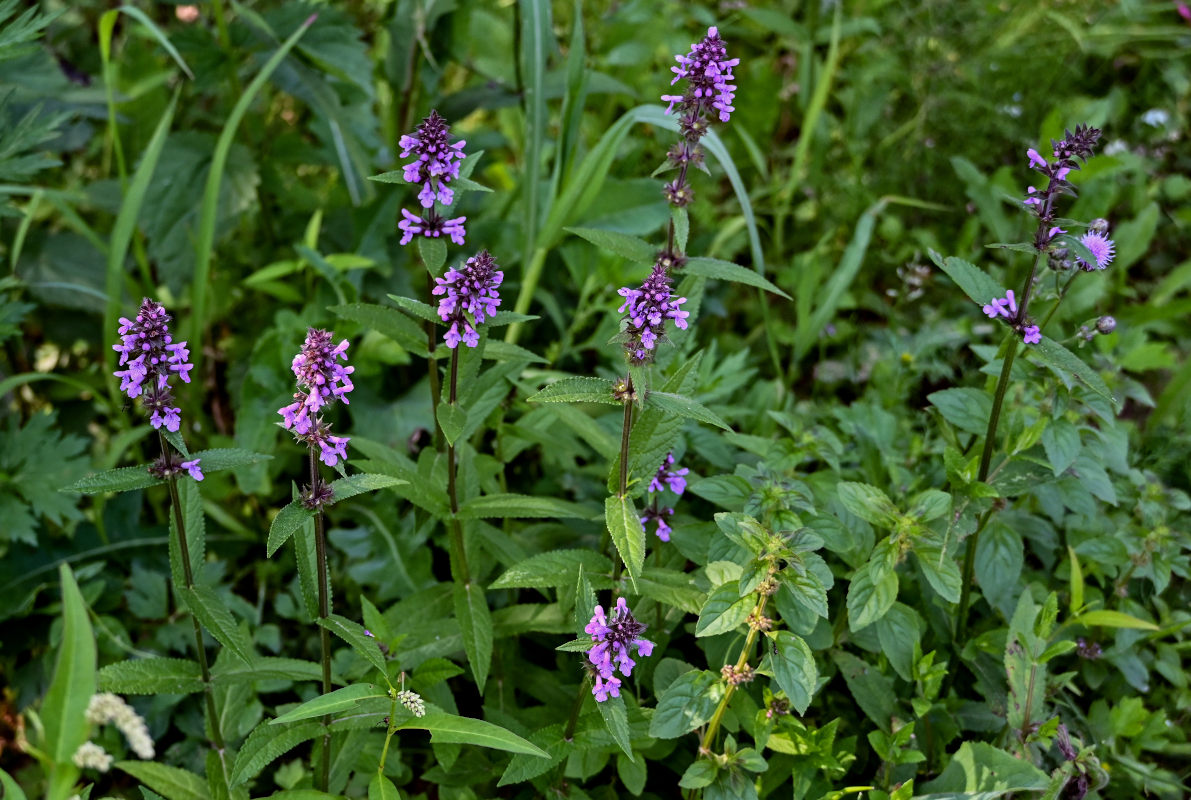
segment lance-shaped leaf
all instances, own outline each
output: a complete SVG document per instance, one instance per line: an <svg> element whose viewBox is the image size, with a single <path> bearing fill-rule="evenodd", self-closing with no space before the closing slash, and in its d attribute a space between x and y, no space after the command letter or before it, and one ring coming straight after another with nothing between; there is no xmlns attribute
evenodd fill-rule
<svg viewBox="0 0 1191 800"><path fill-rule="evenodd" d="M533 743L501 727L482 720L450 714L439 711L431 711L421 718L413 717L397 724L397 729L418 729L430 731L432 742L470 744L511 752L550 758L549 754Z"/></svg>
<svg viewBox="0 0 1191 800"><path fill-rule="evenodd" d="M387 699L388 695L386 691L371 683L362 683L350 685L316 697L270 721L270 725L279 725L336 714L354 709L362 702L378 698Z"/></svg>
<svg viewBox="0 0 1191 800"><path fill-rule="evenodd" d="M376 639L369 636L361 625L338 615L332 614L325 618L316 619L317 624L333 633L344 641L358 654L366 660L383 675L387 674L385 661Z"/></svg>
<svg viewBox="0 0 1191 800"><path fill-rule="evenodd" d="M221 598L209 587L200 584L180 589L180 594L189 609L203 626L219 643L228 648L239 658L246 663L251 664L255 657L246 636L237 624Z"/></svg>
<svg viewBox="0 0 1191 800"><path fill-rule="evenodd" d="M587 402L614 405L622 405L613 395L613 382L602 378L579 376L573 376L561 379L546 386L542 390L528 398L528 402L552 403L575 402Z"/></svg>
<svg viewBox="0 0 1191 800"><path fill-rule="evenodd" d="M789 295L758 272L724 260L702 257L694 257L687 260L680 273L745 284L762 289L790 300Z"/></svg>
<svg viewBox="0 0 1191 800"><path fill-rule="evenodd" d="M577 227L572 227L564 229L583 238L600 248L638 263L649 264L654 262L658 254L658 250L643 239L625 234L607 230Z"/></svg>
<svg viewBox="0 0 1191 800"><path fill-rule="evenodd" d="M670 414L692 419L719 427L729 432L733 429L718 415L696 401L683 395L668 392L650 391L647 397L647 404L651 404Z"/></svg>
<svg viewBox="0 0 1191 800"><path fill-rule="evenodd" d="M203 691L203 684L199 666L196 662L186 659L154 657L128 660L109 665L99 670L99 688L104 691L128 695L153 694L185 694Z"/></svg>
<svg viewBox="0 0 1191 800"><path fill-rule="evenodd" d="M636 589L636 582L643 569L646 546L646 534L639 515L629 497L620 497L611 494L606 500L605 509L605 520L612 540Z"/></svg>

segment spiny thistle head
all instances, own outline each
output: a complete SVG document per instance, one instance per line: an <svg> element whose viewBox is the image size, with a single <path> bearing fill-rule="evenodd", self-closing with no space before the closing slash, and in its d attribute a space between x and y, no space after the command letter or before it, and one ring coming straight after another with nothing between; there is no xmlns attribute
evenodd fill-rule
<svg viewBox="0 0 1191 800"><path fill-rule="evenodd" d="M435 279L436 283L432 293L441 297L438 308L439 317L450 326L444 338L447 347L455 349L461 341L471 348L479 345L479 335L475 326L494 316L501 301L498 290L503 280L503 272L488 250L483 250L475 256L469 258L461 269L449 269L443 277Z"/></svg>
<svg viewBox="0 0 1191 800"><path fill-rule="evenodd" d="M185 384L190 382L189 372L192 368L186 342L173 343L169 328L171 317L160 303L144 298L134 319L120 318L118 331L123 341L112 348L120 354L119 365L124 368L113 373L121 380L120 389L131 399L142 398L142 405L151 412L150 423L156 430L163 427L174 433L180 428L180 409L175 406L170 380L176 374Z"/></svg>

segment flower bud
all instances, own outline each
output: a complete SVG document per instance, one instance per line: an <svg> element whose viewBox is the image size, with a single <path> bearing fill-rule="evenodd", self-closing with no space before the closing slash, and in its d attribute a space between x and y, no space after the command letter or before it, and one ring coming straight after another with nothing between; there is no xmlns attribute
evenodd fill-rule
<svg viewBox="0 0 1191 800"><path fill-rule="evenodd" d="M1101 334L1110 334L1116 329L1116 322L1115 318L1109 315L1099 317L1096 323L1096 329Z"/></svg>

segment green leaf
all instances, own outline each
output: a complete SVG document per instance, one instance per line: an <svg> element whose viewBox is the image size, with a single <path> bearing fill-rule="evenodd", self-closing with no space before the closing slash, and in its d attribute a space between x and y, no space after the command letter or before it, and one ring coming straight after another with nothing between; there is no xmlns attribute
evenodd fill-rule
<svg viewBox="0 0 1191 800"><path fill-rule="evenodd" d="M610 697L605 701L596 703L609 733L616 743L631 761L635 761L632 751L629 726L626 708L622 697Z"/></svg>
<svg viewBox="0 0 1191 800"><path fill-rule="evenodd" d="M370 683L352 684L314 698L270 721L270 725L280 725L334 714L354 709L365 700L380 699L388 700L387 692Z"/></svg>
<svg viewBox="0 0 1191 800"><path fill-rule="evenodd" d="M994 299L1004 297L1007 291L985 272L969 262L956 257L940 258L932 252L932 259L968 296L971 300L981 306L988 304Z"/></svg>
<svg viewBox="0 0 1191 800"><path fill-rule="evenodd" d="M407 484L406 480L383 474L369 473L360 473L336 480L331 485L332 497L328 505L333 505L360 494L381 489Z"/></svg>
<svg viewBox="0 0 1191 800"><path fill-rule="evenodd" d="M517 46L517 63L525 123L522 159L524 166L521 189L523 208L522 264L529 263L535 246L542 206L540 201L541 177L544 143L549 121L547 110L545 85L548 55L556 48L551 17L551 4L549 0L518 0L517 6L519 23Z"/></svg>
<svg viewBox="0 0 1191 800"><path fill-rule="evenodd" d="M838 484L838 494L843 505L851 513L873 524L885 527L892 527L897 524L899 515L897 509L885 493L877 487L862 483L843 481Z"/></svg>
<svg viewBox="0 0 1191 800"><path fill-rule="evenodd" d="M621 402L613 397L613 381L591 377L574 376L561 379L544 387L541 391L527 398L527 402L554 403L581 402L599 403L620 406Z"/></svg>
<svg viewBox="0 0 1191 800"><path fill-rule="evenodd" d="M483 358L488 360L539 363L546 363L546 359L523 347L510 343L489 338L483 346Z"/></svg>
<svg viewBox="0 0 1191 800"><path fill-rule="evenodd" d="M1051 784L1049 776L1030 763L985 743L977 742L964 742L939 777L922 785L914 795L932 800L991 800L1013 793L1043 791Z"/></svg>
<svg viewBox="0 0 1191 800"><path fill-rule="evenodd" d="M408 316L395 309L375 304L361 303L350 304L333 306L327 309L341 318L354 321L385 336L401 345L404 349L417 356L426 358L428 355L426 331Z"/></svg>
<svg viewBox="0 0 1191 800"><path fill-rule="evenodd" d="M666 392L652 391L647 394L647 404L653 404L666 413L692 419L719 427L730 432L732 428L719 416L691 398L682 395Z"/></svg>
<svg viewBox="0 0 1191 800"><path fill-rule="evenodd" d="M440 238L429 238L421 235L418 239L418 247L421 258L426 269L430 274L435 275L439 273L446 261L446 242Z"/></svg>
<svg viewBox="0 0 1191 800"><path fill-rule="evenodd" d="M696 637L712 636L732 631L745 622L754 605L753 595L740 596L738 581L730 581L719 586L709 595L700 612L695 631Z"/></svg>
<svg viewBox="0 0 1191 800"><path fill-rule="evenodd" d="M582 549L570 549L545 552L525 559L513 565L491 585L491 589L522 588L547 588L572 585L577 581L580 569L586 574L610 574L612 566L610 560L594 550Z"/></svg>
<svg viewBox="0 0 1191 800"><path fill-rule="evenodd" d="M99 671L99 686L101 690L121 694L186 694L204 691L198 662L183 659L154 657L128 660L108 665Z"/></svg>
<svg viewBox="0 0 1191 800"><path fill-rule="evenodd" d="M192 454L191 458L200 459L202 471L206 474L229 469L250 465L273 459L272 456L242 449L228 448L220 448L200 451Z"/></svg>
<svg viewBox="0 0 1191 800"><path fill-rule="evenodd" d="M778 631L774 638L776 645L776 656L771 651L769 658L775 679L799 714L805 714L818 681L818 672L813 654L804 639L788 631Z"/></svg>
<svg viewBox="0 0 1191 800"><path fill-rule="evenodd" d="M630 498L611 495L605 501L605 521L612 540L635 587L637 578L641 573L644 563L646 544L645 531L638 514Z"/></svg>
<svg viewBox="0 0 1191 800"><path fill-rule="evenodd" d="M316 662L298 659L274 657L259 657L250 664L245 664L229 660L212 668L212 678L217 683L236 683L253 682L265 680L305 681L318 681L322 678L321 665Z"/></svg>
<svg viewBox="0 0 1191 800"><path fill-rule="evenodd" d="M265 83L313 23L316 16L311 16L291 34L281 46L271 55L251 82L239 95L223 126L212 157L202 196L196 246L195 269L192 287L192 307L187 330L193 351L201 354L203 342L202 333L207 323L206 312L207 293L211 284L210 267L214 246L221 183L239 124Z"/></svg>
<svg viewBox="0 0 1191 800"><path fill-rule="evenodd" d="M1104 609L1085 612L1069 620L1069 624L1081 625L1090 627L1095 626L1156 631L1160 627L1152 623L1122 612Z"/></svg>
<svg viewBox="0 0 1191 800"><path fill-rule="evenodd" d="M898 590L898 580L895 570L881 570L875 581L872 575L874 561L870 560L855 571L850 582L847 598L847 604L850 630L858 631L883 617L896 601Z"/></svg>
<svg viewBox="0 0 1191 800"><path fill-rule="evenodd" d="M927 396L927 400L936 407L947 422L964 432L981 435L986 432L992 405L992 399L988 393L974 388L965 387L948 389L935 392Z"/></svg>
<svg viewBox="0 0 1191 800"><path fill-rule="evenodd" d="M333 633L349 645L353 650L367 661L385 677L387 673L385 660L376 639L367 635L364 628L360 625L339 615L332 614L325 618L316 619L317 624Z"/></svg>
<svg viewBox="0 0 1191 800"><path fill-rule="evenodd" d="M854 699L864 713L883 730L888 731L898 695L894 690L894 680L870 664L844 650L835 650L832 655Z"/></svg>
<svg viewBox="0 0 1191 800"><path fill-rule="evenodd" d="M789 300L791 296L757 272L734 263L714 258L691 257L683 266L679 272L684 275L691 275L739 283L760 288Z"/></svg>
<svg viewBox="0 0 1191 800"><path fill-rule="evenodd" d="M0 768L0 788L3 788L3 797L7 800L27 800L27 796L18 783L4 770Z"/></svg>
<svg viewBox="0 0 1191 800"><path fill-rule="evenodd" d="M69 565L61 564L59 570L62 594L63 628L52 679L42 704L40 715L45 731L45 753L57 764L70 765L72 757L80 745L87 741L89 726L85 719L85 712L96 689L96 645L87 609Z"/></svg>
<svg viewBox="0 0 1191 800"><path fill-rule="evenodd" d="M1065 419L1051 419L1041 434L1041 442L1054 475L1058 476L1065 472L1074 462L1081 452L1082 446L1079 431L1072 423Z"/></svg>
<svg viewBox="0 0 1191 800"><path fill-rule="evenodd" d="M280 725L258 724L241 747L236 757L230 780L233 786L241 784L257 775L270 763L299 744L322 735L325 729L321 722L313 721L305 721L294 724Z"/></svg>
<svg viewBox="0 0 1191 800"><path fill-rule="evenodd" d="M916 647L920 642L922 633L917 612L902 603L894 603L886 614L876 621L875 626L881 649L898 675L907 681L913 681L913 669Z"/></svg>
<svg viewBox="0 0 1191 800"><path fill-rule="evenodd" d="M552 498L514 494L494 494L477 497L464 503L457 515L458 519L524 518L591 519L594 515L588 507L578 504Z"/></svg>
<svg viewBox="0 0 1191 800"><path fill-rule="evenodd" d="M707 787L713 783L718 773L718 767L714 760L701 758L691 763L684 773L679 782L679 787L686 789L698 789Z"/></svg>
<svg viewBox="0 0 1191 800"><path fill-rule="evenodd" d="M957 603L961 597L962 577L958 566L953 558L938 547L919 542L914 545L914 551L927 582L946 602Z"/></svg>
<svg viewBox="0 0 1191 800"><path fill-rule="evenodd" d="M151 475L146 466L116 468L89 475L64 488L63 491L76 492L88 495L115 493L142 489L165 482Z"/></svg>
<svg viewBox="0 0 1191 800"><path fill-rule="evenodd" d="M638 263L652 264L657 256L659 250L640 238L625 234L607 230L577 227L570 227L566 230L587 240L599 248Z"/></svg>
<svg viewBox="0 0 1191 800"><path fill-rule="evenodd" d="M255 658L246 637L219 596L209 587L200 584L180 589L180 594L184 599L187 607L207 631L221 644L226 647L241 660L250 665Z"/></svg>
<svg viewBox="0 0 1191 800"><path fill-rule="evenodd" d="M168 800L209 800L209 792L207 782L197 775L184 769L154 762L138 761L119 761L112 766L123 771Z"/></svg>
<svg viewBox="0 0 1191 800"><path fill-rule="evenodd" d="M368 800L400 800L400 795L397 789L389 779L383 775L378 773L372 777L368 787Z"/></svg>
<svg viewBox="0 0 1191 800"><path fill-rule="evenodd" d="M650 723L649 734L652 738L675 739L707 723L712 717L721 692L717 692L718 676L708 671L692 670L679 676L662 692Z"/></svg>
<svg viewBox="0 0 1191 800"><path fill-rule="evenodd" d="M440 403L437 408L437 418L439 426L448 444L453 446L463 432L467 422L467 415L457 403Z"/></svg>
<svg viewBox="0 0 1191 800"><path fill-rule="evenodd" d="M453 595L456 614L463 640L464 646L478 691L482 694L491 663L493 646L493 628L484 588L474 581L465 584L455 583L453 587Z"/></svg>
<svg viewBox="0 0 1191 800"><path fill-rule="evenodd" d="M510 752L549 758L549 754L534 744L501 727L482 720L433 711L420 718L414 717L395 725L399 729L418 729L430 731L432 742L470 744Z"/></svg>
<svg viewBox="0 0 1191 800"><path fill-rule="evenodd" d="M1080 383L1110 403L1115 410L1120 411L1120 404L1117 398L1113 396L1099 374L1085 362L1061 344L1044 335L1040 342L1027 348L1027 352L1035 353L1043 363L1054 371L1070 386L1070 378Z"/></svg>
<svg viewBox="0 0 1191 800"><path fill-rule="evenodd" d="M687 573L655 567L648 567L643 575L637 579L638 592L643 596L664 604L676 607L687 613L696 614L701 610L705 594L693 585L692 576Z"/></svg>
<svg viewBox="0 0 1191 800"><path fill-rule="evenodd" d="M295 500L283 507L274 518L271 524L267 541L267 557L272 557L283 544L292 536L294 532L309 520L313 518L314 512L302 506L300 500Z"/></svg>
<svg viewBox="0 0 1191 800"><path fill-rule="evenodd" d="M393 301L398 306L408 311L415 316L438 325L443 324L435 307L426 303L399 295L392 294L388 294L389 299Z"/></svg>

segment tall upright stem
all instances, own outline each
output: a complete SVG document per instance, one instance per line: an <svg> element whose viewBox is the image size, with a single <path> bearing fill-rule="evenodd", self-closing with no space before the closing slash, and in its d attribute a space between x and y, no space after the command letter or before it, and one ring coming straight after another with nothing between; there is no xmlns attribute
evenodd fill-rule
<svg viewBox="0 0 1191 800"><path fill-rule="evenodd" d="M320 619L326 620L329 615L329 591L324 523L323 515L320 509L314 515L318 594L318 611ZM323 719L324 730L319 769L316 775L315 784L320 791L326 792L329 782L331 732L329 726L332 720L331 715L325 715ZM331 668L330 637L328 629L320 625L320 635L322 678L322 693L327 694L331 692ZM320 478L315 452L312 446L308 452L312 495L316 497L319 486Z"/></svg>
<svg viewBox="0 0 1191 800"><path fill-rule="evenodd" d="M440 452L443 445L444 438L440 427L437 422L437 410L440 402L441 392L440 378L438 369L436 352L437 344L437 325L432 321L428 319L425 323L427 338L429 381L432 404L432 412L435 448ZM427 296L429 304L433 306L435 302L432 292L434 285L433 277L427 268Z"/></svg>
<svg viewBox="0 0 1191 800"><path fill-rule="evenodd" d="M456 452L454 444L448 443L448 495L451 513L450 528L452 578L466 586L470 583L470 574L465 551L461 522L457 516L459 508L456 479ZM449 403L453 406L457 401L457 393L459 358L459 351L457 346L452 351L449 387Z"/></svg>
<svg viewBox="0 0 1191 800"><path fill-rule="evenodd" d="M736 689L736 685L729 682L724 695L718 705L708 725L700 744L700 755L709 755L717 732L730 700ZM746 665L755 645L759 631L758 627L750 627L746 640L735 666L735 671L739 673ZM768 600L768 595L759 595L760 598L753 612L756 619L761 619Z"/></svg>
<svg viewBox="0 0 1191 800"><path fill-rule="evenodd" d="M203 683L208 724L211 731L212 741L217 750L223 751L225 747L219 724L219 719L213 696L213 686L203 640L202 629L197 619L191 614L194 631L196 651ZM194 584L192 568L180 498L175 477L171 476L168 480L172 511L178 536L178 545L186 589L192 589ZM163 436L159 431L158 438L163 458L168 458L167 445Z"/></svg>
<svg viewBox="0 0 1191 800"><path fill-rule="evenodd" d="M624 402L624 412L620 453L619 488L619 496L623 498L627 492L627 487L629 464L628 460L630 439L632 424L632 414L634 387L631 373L626 380L626 396Z"/></svg>

